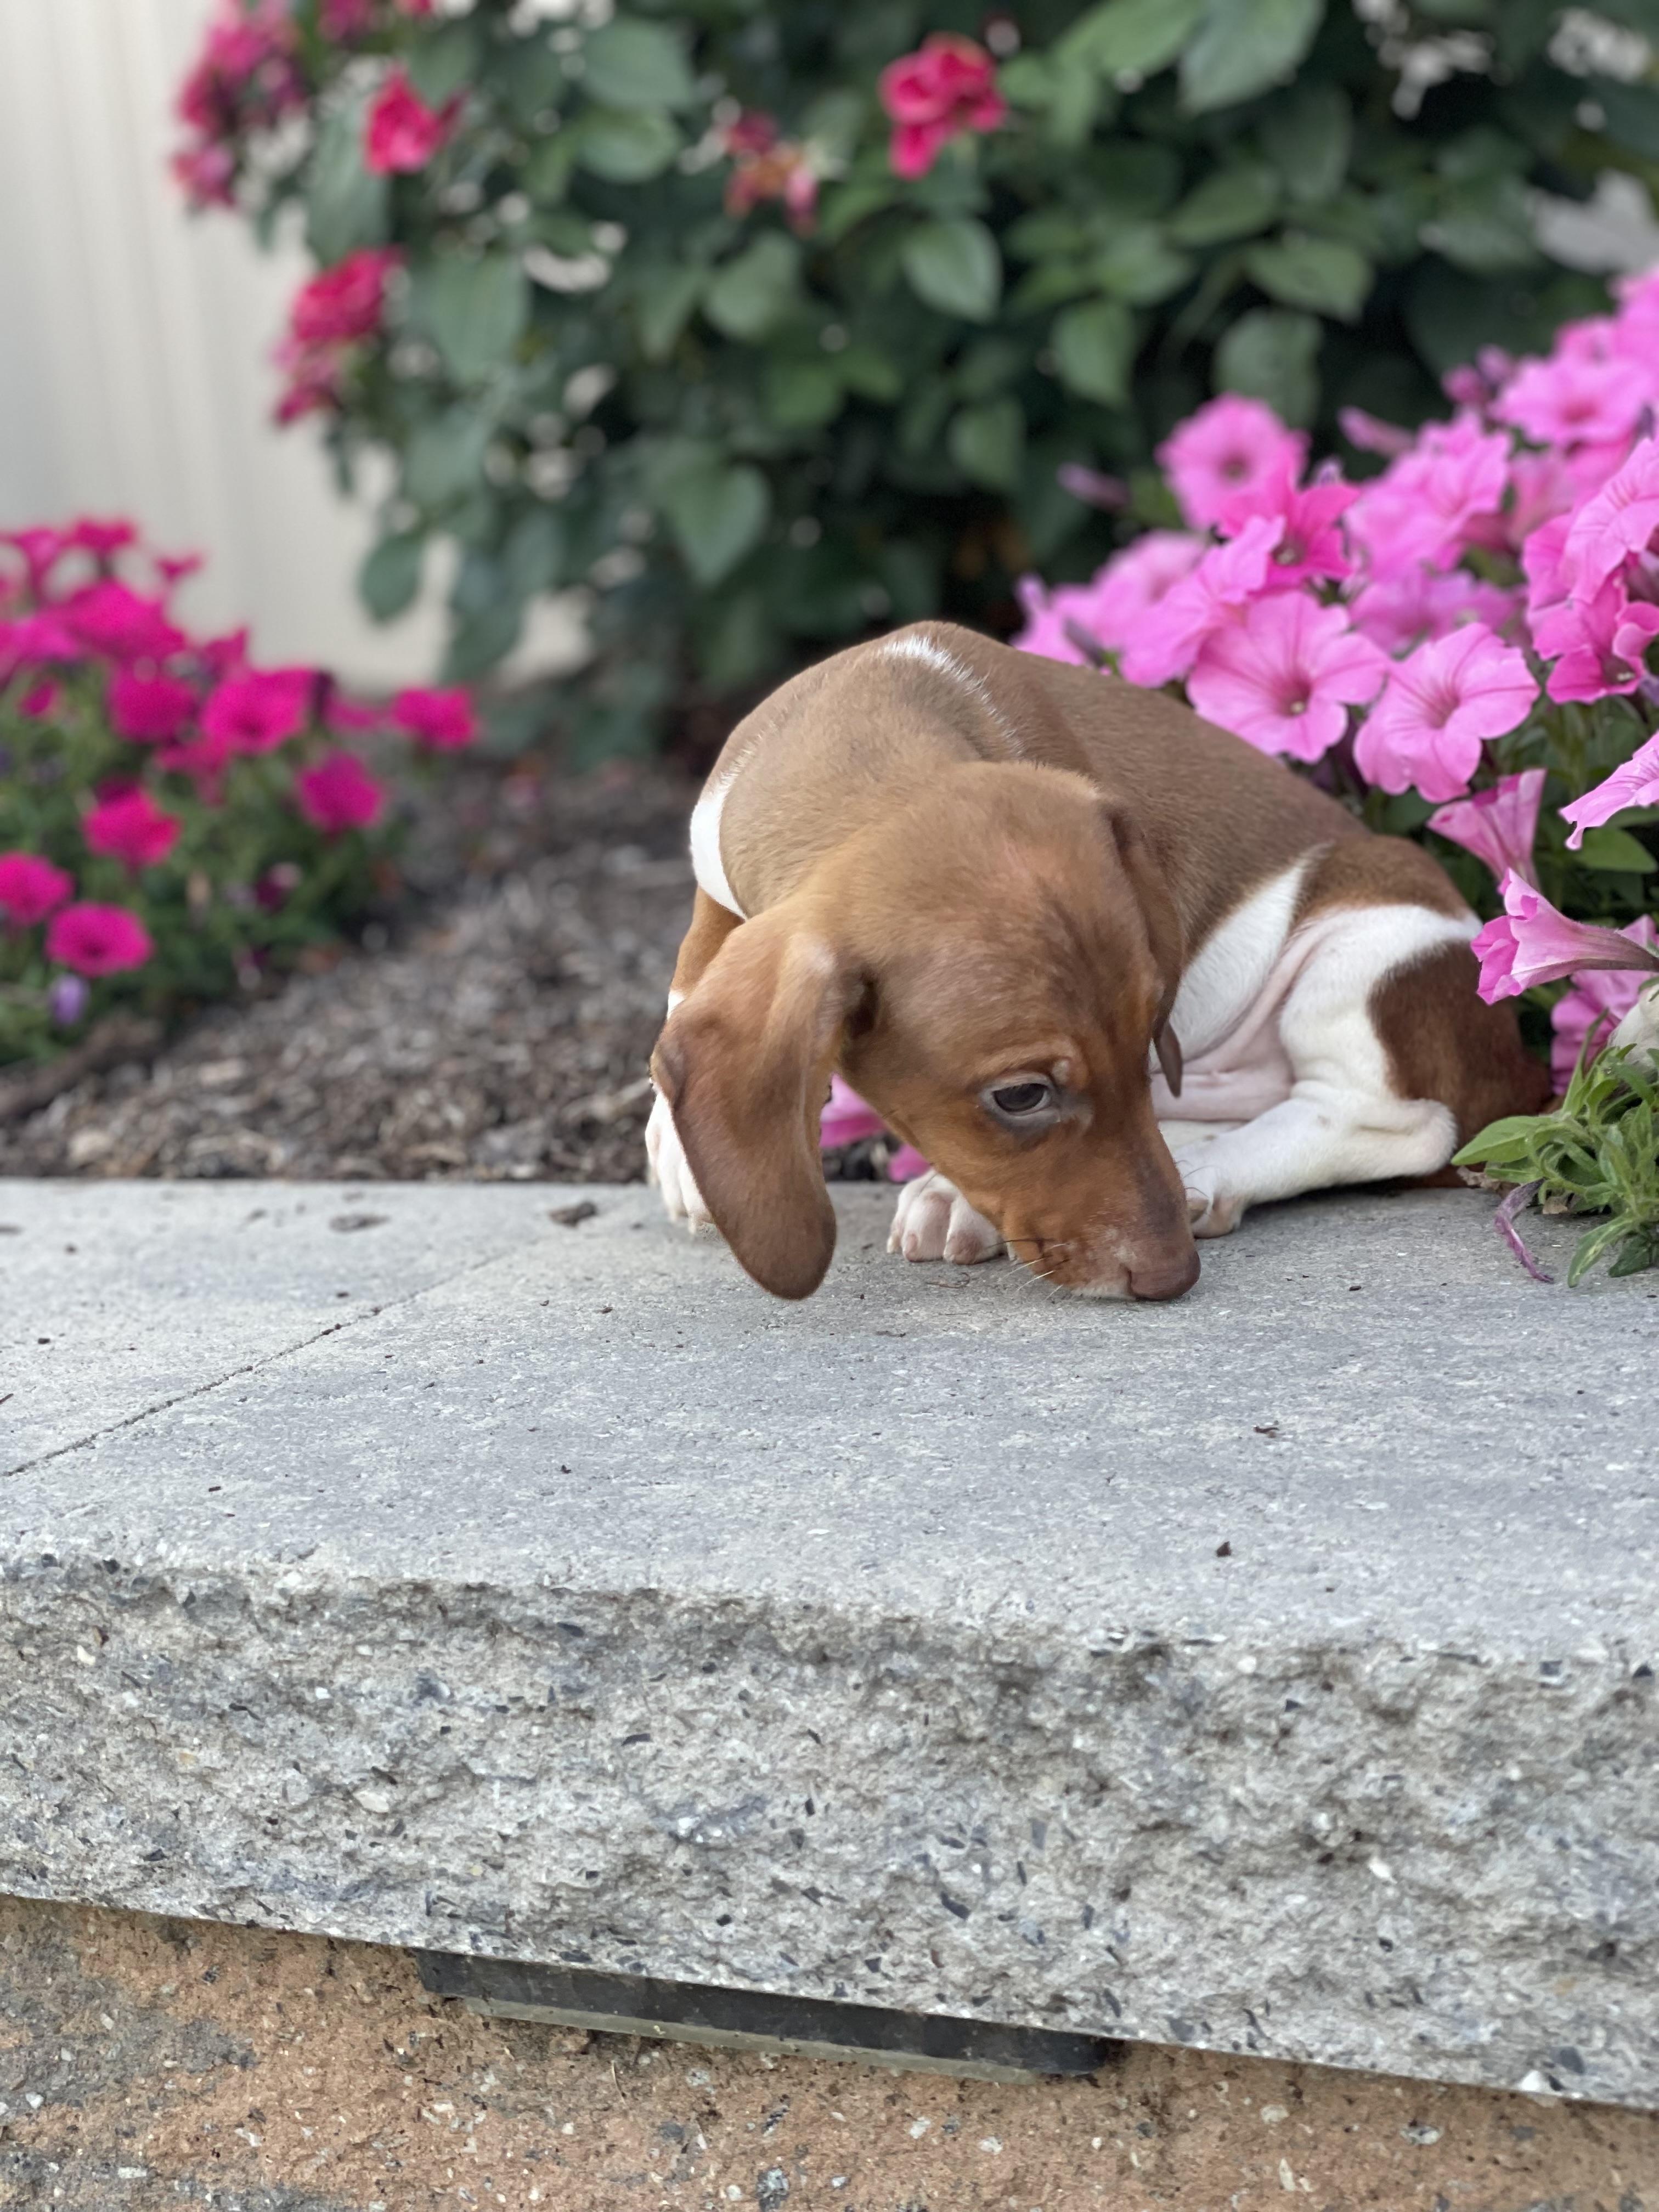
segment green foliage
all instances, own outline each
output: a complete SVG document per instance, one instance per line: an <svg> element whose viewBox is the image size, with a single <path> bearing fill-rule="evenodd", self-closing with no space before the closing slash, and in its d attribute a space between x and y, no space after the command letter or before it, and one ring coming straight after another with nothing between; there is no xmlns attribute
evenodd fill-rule
<svg viewBox="0 0 1659 2212"><path fill-rule="evenodd" d="M1413 422L1439 404L1438 375L1486 343L1537 347L1561 318L1599 305L1600 284L1551 265L1533 233L1534 191L1583 197L1608 165L1659 178L1659 89L1571 77L1550 58L1558 9L1528 0L1401 6L1370 27L1344 0L1034 0L1018 15L1024 46L1000 68L1010 116L994 133L958 137L917 180L894 176L876 84L882 67L940 29L978 36L982 15L953 0L631 0L597 28L489 0L459 20L392 15L349 45L321 37L315 0L293 0L315 128L239 146L240 193L264 227L294 202L325 264L362 246L397 246L410 273L383 337L355 353L332 434L346 469L377 448L398 465L363 591L379 616L406 605L424 539L447 536L462 548L451 672L483 671L519 636L528 596L589 584L604 651L585 684L580 747L641 745L688 670L714 686L749 685L883 623L937 611L1004 630L1018 618L1012 583L1029 566L1063 579L1097 567L1123 526L1058 489L1065 462L1135 478L1170 425L1217 387L1257 393L1330 445L1345 404ZM422 171L370 178L360 161L366 81L396 58L428 101L462 100L455 131ZM726 204L734 165L719 133L739 109L775 116L788 159L818 180L815 215L793 231L778 200ZM550 509L561 527L531 564L507 557L526 520ZM1408 109L1427 71L1402 70L1433 42L1447 71ZM584 408L570 396L601 368L610 381ZM1606 116L1604 136L1585 131L1588 99Z"/></svg>
<svg viewBox="0 0 1659 2212"><path fill-rule="evenodd" d="M1533 1195L1541 1206L1601 1217L1581 1238L1570 1265L1568 1283L1575 1286L1598 1261L1613 1254L1610 1274L1627 1275L1659 1264L1659 1075L1649 1054L1620 1047L1577 1068L1559 1108L1538 1116L1510 1117L1492 1124L1455 1156L1455 1164L1482 1167L1492 1179L1518 1186L1535 1185Z"/></svg>

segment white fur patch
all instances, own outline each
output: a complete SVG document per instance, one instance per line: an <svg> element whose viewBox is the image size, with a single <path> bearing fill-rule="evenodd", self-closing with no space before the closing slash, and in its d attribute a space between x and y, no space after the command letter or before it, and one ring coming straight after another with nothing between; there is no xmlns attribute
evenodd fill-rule
<svg viewBox="0 0 1659 2212"><path fill-rule="evenodd" d="M696 884L710 899L742 920L748 919L731 888L720 848L720 822L726 801L738 769L735 763L708 784L693 810L690 829L690 852Z"/></svg>
<svg viewBox="0 0 1659 2212"><path fill-rule="evenodd" d="M659 1093L655 1097L646 1133L649 1181L661 1190L665 1210L671 1220L684 1221L692 1231L714 1224L691 1172L666 1097Z"/></svg>
<svg viewBox="0 0 1659 2212"><path fill-rule="evenodd" d="M971 693L1011 739L1016 734L984 679L941 645L925 636L911 634L891 640L879 648L884 659L912 660L940 673Z"/></svg>
<svg viewBox="0 0 1659 2212"><path fill-rule="evenodd" d="M1173 1027L1188 1061L1196 1061L1236 1033L1249 1010L1261 998L1285 945L1308 862L1305 858L1260 887L1224 918L1207 938L1185 970L1172 1013Z"/></svg>
<svg viewBox="0 0 1659 2212"><path fill-rule="evenodd" d="M900 1194L888 1244L889 1252L901 1252L910 1261L948 1261L969 1265L998 1256L1006 1249L1000 1232L963 1197L953 1184L935 1170L906 1182Z"/></svg>

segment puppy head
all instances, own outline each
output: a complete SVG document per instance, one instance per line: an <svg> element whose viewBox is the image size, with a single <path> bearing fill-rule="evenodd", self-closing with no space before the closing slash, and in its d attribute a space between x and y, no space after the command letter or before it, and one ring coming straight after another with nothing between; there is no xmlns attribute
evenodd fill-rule
<svg viewBox="0 0 1659 2212"><path fill-rule="evenodd" d="M1098 1296L1171 1297L1191 1286L1199 1268L1180 1180L1152 1116L1147 1060L1155 1048L1177 1085L1180 1056L1168 1023L1182 963L1179 921L1154 860L1128 816L1079 776L1025 765L978 763L946 769L915 798L829 855L792 896L737 930L665 1028L653 1065L705 1201L742 1264L764 1286L787 1297L810 1294L834 1253L835 1221L818 1161L817 1117L835 1067L1000 1229L1018 1256L1051 1282Z"/></svg>

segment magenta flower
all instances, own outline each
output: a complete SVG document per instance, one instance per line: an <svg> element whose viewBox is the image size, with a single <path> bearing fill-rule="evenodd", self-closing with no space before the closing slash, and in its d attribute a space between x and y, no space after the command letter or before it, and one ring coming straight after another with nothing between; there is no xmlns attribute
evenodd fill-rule
<svg viewBox="0 0 1659 2212"><path fill-rule="evenodd" d="M781 138L775 118L763 111L746 111L720 133L721 143L733 163L723 200L727 214L741 217L765 201L781 201L792 227L800 233L809 231L815 219L820 180L807 147L799 142Z"/></svg>
<svg viewBox="0 0 1659 2212"><path fill-rule="evenodd" d="M1395 794L1415 787L1425 798L1438 802L1457 798L1466 790L1479 763L1482 741L1510 732L1525 720L1539 693L1524 653L1504 644L1480 623L1471 623L1441 639L1427 641L1391 668L1386 690L1366 719L1355 746L1356 766L1368 781Z"/></svg>
<svg viewBox="0 0 1659 2212"><path fill-rule="evenodd" d="M100 563L110 562L118 553L136 544L138 534L135 524L124 519L104 520L85 516L74 521L64 534L66 545L88 554Z"/></svg>
<svg viewBox="0 0 1659 2212"><path fill-rule="evenodd" d="M1338 410L1338 424L1343 434L1358 450L1373 452L1393 459L1409 450L1413 441L1413 433L1401 427L1384 421L1358 407L1346 406Z"/></svg>
<svg viewBox="0 0 1659 2212"><path fill-rule="evenodd" d="M200 717L203 737L225 757L230 753L258 754L272 750L303 730L310 719L319 680L316 671L290 668L265 672L247 671L221 684L210 695Z"/></svg>
<svg viewBox="0 0 1659 2212"><path fill-rule="evenodd" d="M1282 454L1263 477L1226 499L1215 527L1223 538L1234 537L1252 515L1281 519L1284 531L1272 557L1272 577L1276 586L1283 587L1315 579L1341 581L1352 572L1338 522L1359 495L1358 489L1328 476L1298 489L1292 459Z"/></svg>
<svg viewBox="0 0 1659 2212"><path fill-rule="evenodd" d="M1206 550L1204 539L1190 532L1162 530L1148 532L1106 563L1087 585L1057 586L1051 592L1035 576L1020 579L1016 588L1027 616L1026 626L1013 641L1019 649L1078 665L1087 665L1091 658L1079 645L1073 632L1079 632L1107 651L1120 652L1138 631L1144 617L1193 568Z"/></svg>
<svg viewBox="0 0 1659 2212"><path fill-rule="evenodd" d="M471 696L464 688L444 690L410 689L398 693L392 702L392 719L396 726L415 738L422 747L437 752L464 750L475 743L479 734L479 722Z"/></svg>
<svg viewBox="0 0 1659 2212"><path fill-rule="evenodd" d="M1197 410L1156 451L1185 518L1197 530L1218 524L1230 503L1283 475L1291 483L1299 475L1306 456L1306 438L1289 429L1264 402L1235 394L1224 394Z"/></svg>
<svg viewBox="0 0 1659 2212"><path fill-rule="evenodd" d="M104 800L87 815L82 828L90 850L117 859L132 872L159 864L171 852L183 828L180 820L157 807L147 793L135 788Z"/></svg>
<svg viewBox="0 0 1659 2212"><path fill-rule="evenodd" d="M1552 1006L1552 1073L1558 1090L1565 1090L1583 1052L1588 1060L1595 1057L1648 985L1650 978L1640 971L1626 969L1584 971L1574 975L1570 989ZM1659 934L1651 918L1644 915L1616 933L1651 951L1659 951Z"/></svg>
<svg viewBox="0 0 1659 2212"><path fill-rule="evenodd" d="M1541 656L1556 659L1546 684L1551 699L1559 702L1586 702L1634 690L1647 673L1646 655L1659 629L1659 605L1628 599L1621 578L1611 575L1591 598L1565 599L1543 611L1534 624L1534 642Z"/></svg>
<svg viewBox="0 0 1659 2212"><path fill-rule="evenodd" d="M374 0L320 0L319 13L319 29L325 38L344 43L364 35L374 28L375 17Z"/></svg>
<svg viewBox="0 0 1659 2212"><path fill-rule="evenodd" d="M38 599L44 594L56 565L69 549L70 540L64 532L51 527L35 526L0 533L0 542L15 547L22 556L27 570L30 592Z"/></svg>
<svg viewBox="0 0 1659 2212"><path fill-rule="evenodd" d="M1500 634L1515 622L1520 609L1517 592L1474 577L1462 568L1438 572L1416 562L1364 586L1349 605L1354 625L1392 657L1399 658L1425 640L1446 636L1464 623L1477 622Z"/></svg>
<svg viewBox="0 0 1659 2212"><path fill-rule="evenodd" d="M0 909L14 929L33 927L70 897L75 889L72 878L46 859L26 852L15 851L0 854Z"/></svg>
<svg viewBox="0 0 1659 2212"><path fill-rule="evenodd" d="M165 659L186 644L185 635L167 619L162 601L143 599L119 582L106 579L88 586L71 598L57 611L87 647L119 663Z"/></svg>
<svg viewBox="0 0 1659 2212"><path fill-rule="evenodd" d="M1497 785L1441 807L1428 821L1427 827L1477 855L1500 882L1511 871L1535 888L1537 880L1533 856L1541 800L1547 778L1544 769L1533 769L1502 779Z"/></svg>
<svg viewBox="0 0 1659 2212"><path fill-rule="evenodd" d="M822 1110L820 1127L821 1149L834 1149L884 1133L886 1125L882 1116L854 1092L838 1074L831 1074L830 1097Z"/></svg>
<svg viewBox="0 0 1659 2212"><path fill-rule="evenodd" d="M54 915L47 927L46 948L49 959L84 976L98 977L143 966L154 951L153 939L139 918L123 908L85 902L67 906Z"/></svg>
<svg viewBox="0 0 1659 2212"><path fill-rule="evenodd" d="M8 681L22 667L47 663L71 664L82 659L85 648L82 641L57 614L49 611L27 616L15 622L0 621L0 682Z"/></svg>
<svg viewBox="0 0 1659 2212"><path fill-rule="evenodd" d="M1426 424L1412 448L1364 489L1347 517L1350 537L1365 550L1372 574L1379 575L1419 560L1440 567L1449 566L1467 540L1476 519L1497 514L1504 500L1509 466L1509 440L1502 432L1485 433L1476 419L1465 414L1449 424Z"/></svg>
<svg viewBox="0 0 1659 2212"><path fill-rule="evenodd" d="M367 118L363 155L364 167L372 173L415 173L423 169L450 137L463 101L458 94L437 111L428 106L414 89L405 69L394 68L371 103Z"/></svg>
<svg viewBox="0 0 1659 2212"><path fill-rule="evenodd" d="M1560 808L1561 816L1573 826L1567 842L1570 849L1578 849L1587 828L1601 826L1626 808L1659 803L1659 733L1643 743L1632 757L1598 785Z"/></svg>
<svg viewBox="0 0 1659 2212"><path fill-rule="evenodd" d="M147 676L121 668L111 678L107 701L112 723L119 735L136 743L166 743L175 739L194 714L198 700L193 687L179 679L162 675Z"/></svg>
<svg viewBox="0 0 1659 2212"><path fill-rule="evenodd" d="M370 826L381 812L386 797L382 788L353 755L337 751L325 756L317 765L297 775L294 781L301 811L312 823L329 836Z"/></svg>
<svg viewBox="0 0 1659 2212"><path fill-rule="evenodd" d="M1497 419L1516 425L1536 445L1546 447L1627 441L1651 397L1652 377L1634 362L1618 358L1598 358L1559 347L1553 357L1522 362L1491 409Z"/></svg>
<svg viewBox="0 0 1659 2212"><path fill-rule="evenodd" d="M1285 592L1255 599L1236 622L1207 635L1188 682L1188 695L1199 713L1260 749L1310 763L1320 759L1346 729L1348 707L1374 696L1387 664L1379 649L1350 627L1345 609L1324 606L1302 592Z"/></svg>
<svg viewBox="0 0 1659 2212"><path fill-rule="evenodd" d="M928 173L946 142L967 131L988 132L998 127L1006 116L1006 103L997 88L995 65L990 54L969 37L941 31L928 37L921 49L887 65L878 82L882 107L896 126L890 140L890 166L900 178L916 179Z"/></svg>
<svg viewBox="0 0 1659 2212"><path fill-rule="evenodd" d="M348 343L375 335L382 325L389 276L403 261L398 248L365 248L349 254L336 266L316 276L296 295L290 312L290 331L296 343L306 348Z"/></svg>
<svg viewBox="0 0 1659 2212"><path fill-rule="evenodd" d="M1589 599L1632 556L1644 552L1659 528L1659 442L1650 437L1636 447L1625 463L1575 514L1565 534L1559 568L1560 581L1576 598Z"/></svg>
<svg viewBox="0 0 1659 2212"><path fill-rule="evenodd" d="M1635 942L1627 933L1568 919L1513 871L1500 884L1506 908L1504 915L1487 923L1474 939L1472 947L1481 963L1479 990L1488 1004L1516 995L1531 987L1559 980L1583 969L1635 969L1659 973L1659 952Z"/></svg>
<svg viewBox="0 0 1659 2212"><path fill-rule="evenodd" d="M1206 550L1188 574L1170 586L1146 611L1126 641L1121 664L1123 676L1136 684L1154 688L1187 673L1209 635L1239 621L1242 608L1268 588L1273 556L1284 535L1283 518L1252 517L1235 538Z"/></svg>

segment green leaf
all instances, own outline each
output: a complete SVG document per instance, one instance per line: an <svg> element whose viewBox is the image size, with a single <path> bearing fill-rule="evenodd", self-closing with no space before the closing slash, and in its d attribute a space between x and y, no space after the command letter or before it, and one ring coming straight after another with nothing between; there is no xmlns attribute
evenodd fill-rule
<svg viewBox="0 0 1659 2212"><path fill-rule="evenodd" d="M328 116L320 127L309 169L306 211L307 246L321 265L332 266L355 250L383 243L390 234L390 178L370 174L362 166L363 103L356 101Z"/></svg>
<svg viewBox="0 0 1659 2212"><path fill-rule="evenodd" d="M1627 1277L1659 1264L1659 1241L1651 1227L1631 1231L1608 1271L1610 1278Z"/></svg>
<svg viewBox="0 0 1659 2212"><path fill-rule="evenodd" d="M771 493L765 476L751 464L723 465L711 459L677 472L669 483L662 501L674 538L696 582L705 590L720 582L761 539L771 512Z"/></svg>
<svg viewBox="0 0 1659 2212"><path fill-rule="evenodd" d="M872 345L856 339L836 357L836 367L842 381L851 392L889 406L897 402L904 389L904 379L897 365L890 357Z"/></svg>
<svg viewBox="0 0 1659 2212"><path fill-rule="evenodd" d="M422 422L410 443L404 464L402 489L404 496L428 516L440 515L477 489L481 479L483 459L490 434L489 423L473 407L460 405Z"/></svg>
<svg viewBox="0 0 1659 2212"><path fill-rule="evenodd" d="M523 606L509 599L501 599L458 621L451 634L441 675L447 683L468 684L478 681L510 653L520 640L523 622Z"/></svg>
<svg viewBox="0 0 1659 2212"><path fill-rule="evenodd" d="M1610 825L1589 830L1575 857L1582 866L1593 871L1646 874L1653 872L1659 864L1649 849L1626 830Z"/></svg>
<svg viewBox="0 0 1659 2212"><path fill-rule="evenodd" d="M388 623L406 611L417 596L422 579L425 540L423 532L396 534L381 540L364 559L358 574L358 595L375 622Z"/></svg>
<svg viewBox="0 0 1659 2212"><path fill-rule="evenodd" d="M540 507L523 516L514 527L501 556L509 595L521 602L557 587L563 580L568 552L566 524L561 515Z"/></svg>
<svg viewBox="0 0 1659 2212"><path fill-rule="evenodd" d="M479 40L473 23L457 21L425 34L409 53L408 66L410 82L420 98L429 106L440 106L477 81L479 69Z"/></svg>
<svg viewBox="0 0 1659 2212"><path fill-rule="evenodd" d="M995 312L1001 292L1001 261L995 239L984 224L969 216L925 222L908 231L902 248L902 264L913 290L922 302L941 313L975 322L989 322Z"/></svg>
<svg viewBox="0 0 1659 2212"><path fill-rule="evenodd" d="M801 251L796 241L780 232L762 232L738 257L720 268L709 283L702 304L706 318L726 337L750 343L764 338L796 303L799 285Z"/></svg>
<svg viewBox="0 0 1659 2212"><path fill-rule="evenodd" d="M818 428L832 420L840 411L845 397L838 365L828 362L773 360L768 362L763 380L767 416L779 428L793 430Z"/></svg>
<svg viewBox="0 0 1659 2212"><path fill-rule="evenodd" d="M1084 398L1109 406L1126 405L1129 394L1129 375L1135 348L1135 324L1130 310L1118 301L1098 301L1064 310L1054 320L1052 335L1060 377L1068 388Z"/></svg>
<svg viewBox="0 0 1659 2212"><path fill-rule="evenodd" d="M1159 228L1153 224L1133 224L1119 232L1094 261L1094 273L1101 287L1118 298L1136 305L1149 305L1170 296L1190 278L1192 261L1167 245Z"/></svg>
<svg viewBox="0 0 1659 2212"><path fill-rule="evenodd" d="M458 382L478 384L505 365L526 326L529 312L528 285L517 259L501 253L468 258L449 254L416 270L413 288L414 312Z"/></svg>
<svg viewBox="0 0 1659 2212"><path fill-rule="evenodd" d="M1481 179L1447 191L1434 218L1422 224L1421 240L1459 269L1477 276L1496 276L1533 266L1540 258L1527 188L1520 179L1507 175Z"/></svg>
<svg viewBox="0 0 1659 2212"><path fill-rule="evenodd" d="M1169 218L1164 227L1166 234L1178 246L1203 246L1250 235L1262 230L1277 213L1280 198L1279 178L1273 169L1262 163L1238 163L1219 169L1200 183Z"/></svg>
<svg viewBox="0 0 1659 2212"><path fill-rule="evenodd" d="M684 108L696 100L696 87L680 41L665 25L619 15L588 35L581 50L585 64L582 83L589 96L598 103L617 109Z"/></svg>
<svg viewBox="0 0 1659 2212"><path fill-rule="evenodd" d="M1246 257L1246 270L1262 289L1287 306L1304 308L1349 322L1357 320L1371 286L1373 273L1369 261L1353 246L1343 241L1287 231L1277 240L1255 246Z"/></svg>
<svg viewBox="0 0 1659 2212"><path fill-rule="evenodd" d="M1451 1157L1453 1164L1476 1166L1502 1156L1506 1159L1520 1157L1520 1151L1529 1146L1550 1118L1546 1115L1505 1116L1490 1124Z"/></svg>
<svg viewBox="0 0 1659 2212"><path fill-rule="evenodd" d="M668 168L681 148L680 133L667 116L657 111L623 111L596 106L587 110L568 134L579 167L605 181L623 184L649 181Z"/></svg>
<svg viewBox="0 0 1659 2212"><path fill-rule="evenodd" d="M1174 62L1210 0L1109 0L1082 16L1058 43L1054 58L1060 72L1084 69L1111 79L1126 73L1146 78Z"/></svg>
<svg viewBox="0 0 1659 2212"><path fill-rule="evenodd" d="M1261 146L1293 199L1315 206L1327 201L1336 192L1346 173L1352 146L1353 125L1351 105L1346 93L1336 85L1302 82L1270 106L1259 125Z"/></svg>
<svg viewBox="0 0 1659 2212"><path fill-rule="evenodd" d="M635 319L642 350L647 362L660 362L668 359L702 295L707 272L695 268L678 269L659 268L641 274L637 282Z"/></svg>
<svg viewBox="0 0 1659 2212"><path fill-rule="evenodd" d="M1650 84L1630 83L1601 76L1589 78L1585 89L1603 112L1607 133L1617 145L1649 161L1659 161L1659 90Z"/></svg>
<svg viewBox="0 0 1659 2212"><path fill-rule="evenodd" d="M1181 58L1182 102L1189 113L1206 112L1247 100L1285 80L1306 55L1324 17L1325 0L1211 0L1203 20Z"/></svg>
<svg viewBox="0 0 1659 2212"><path fill-rule="evenodd" d="M1312 315L1260 307L1248 312L1224 333L1215 351L1214 374L1218 387L1265 399L1287 422L1303 426L1311 422L1318 404L1317 356L1322 339L1322 325Z"/></svg>
<svg viewBox="0 0 1659 2212"><path fill-rule="evenodd" d="M963 410L952 419L947 434L947 449L957 464L972 481L991 489L1012 493L1018 489L1024 446L1024 417L1018 399L1010 395Z"/></svg>

